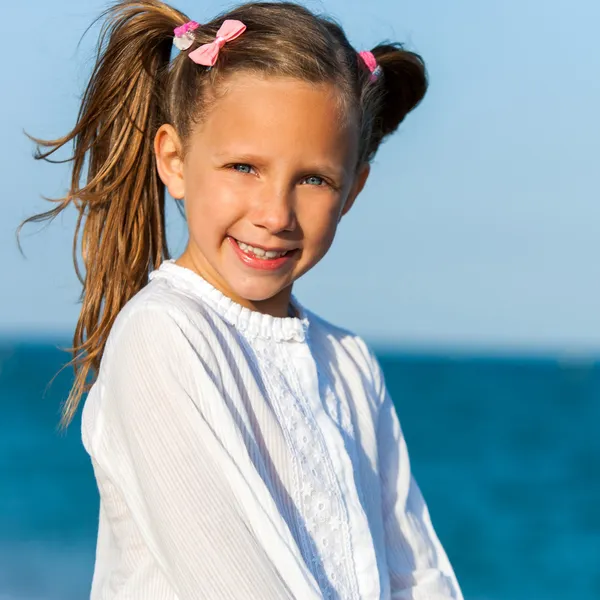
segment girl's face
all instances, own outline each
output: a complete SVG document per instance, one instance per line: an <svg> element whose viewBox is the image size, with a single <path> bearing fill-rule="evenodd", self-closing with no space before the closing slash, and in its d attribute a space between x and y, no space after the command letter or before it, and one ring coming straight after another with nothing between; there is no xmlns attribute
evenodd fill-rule
<svg viewBox="0 0 600 600"><path fill-rule="evenodd" d="M348 211L368 176L368 164L356 172L357 132L339 110L335 87L285 78L268 78L242 73L230 77L202 123L194 129L188 142L185 158L181 160L181 146L174 129L167 125L160 128L155 143L159 174L174 198L184 198L189 234L188 247L176 262L195 271L230 298L251 309L276 316L286 316L293 282L319 262L332 244L339 219ZM278 252L277 257L271 258L259 250ZM238 243L254 246L260 256Z"/></svg>

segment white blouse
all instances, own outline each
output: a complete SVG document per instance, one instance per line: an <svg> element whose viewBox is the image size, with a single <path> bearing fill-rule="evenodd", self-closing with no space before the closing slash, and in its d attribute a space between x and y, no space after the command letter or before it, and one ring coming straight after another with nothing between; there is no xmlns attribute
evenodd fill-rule
<svg viewBox="0 0 600 600"><path fill-rule="evenodd" d="M278 318L247 309L229 299L197 274L169 260L151 274L150 281L120 312L110 333L97 378L85 402L82 419L82 441L92 461L101 499L92 599L189 600L375 599L416 600L463 599L453 570L433 528L425 502L411 472L405 440L377 359L361 338L323 320L291 298L298 317Z"/></svg>

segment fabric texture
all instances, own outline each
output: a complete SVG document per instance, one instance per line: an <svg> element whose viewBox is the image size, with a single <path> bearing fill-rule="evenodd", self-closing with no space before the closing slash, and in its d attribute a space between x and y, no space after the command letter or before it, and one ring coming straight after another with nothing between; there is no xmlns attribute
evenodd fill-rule
<svg viewBox="0 0 600 600"><path fill-rule="evenodd" d="M156 600L266 600L330 598L348 600L463 600L456 577L434 530L425 501L413 476L401 427L376 357L360 337L329 323L306 309L292 296L296 317L279 318L253 311L235 303L195 273L168 260L151 274L150 281L119 313L108 339L98 376L85 401L82 418L82 439L93 465L101 500L92 600L133 599Z"/></svg>

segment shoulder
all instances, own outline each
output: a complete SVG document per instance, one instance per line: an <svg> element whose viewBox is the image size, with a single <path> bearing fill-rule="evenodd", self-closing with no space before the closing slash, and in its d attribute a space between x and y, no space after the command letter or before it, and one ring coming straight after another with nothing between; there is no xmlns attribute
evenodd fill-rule
<svg viewBox="0 0 600 600"><path fill-rule="evenodd" d="M85 403L82 416L82 435L87 448L97 457L101 451L102 439L115 434L127 415L165 410L184 393L195 402L201 397L195 393L197 379L203 376L202 358L210 352L202 327L192 327L184 300L150 281L145 287L132 297L118 313L108 335L101 359L97 377Z"/></svg>
<svg viewBox="0 0 600 600"><path fill-rule="evenodd" d="M169 285L165 280L157 279L151 281L128 301L118 314L108 335L102 359L101 368L107 369L108 365L125 359L128 352L143 356L150 364L172 362L191 348L196 355L205 354L210 351L210 340L213 330L211 316L205 305Z"/></svg>
<svg viewBox="0 0 600 600"><path fill-rule="evenodd" d="M310 338L318 348L324 349L328 354L332 354L339 363L359 370L365 379L372 384L377 395L381 394L384 383L383 373L374 349L362 336L351 330L332 323L313 312L305 309L311 324Z"/></svg>

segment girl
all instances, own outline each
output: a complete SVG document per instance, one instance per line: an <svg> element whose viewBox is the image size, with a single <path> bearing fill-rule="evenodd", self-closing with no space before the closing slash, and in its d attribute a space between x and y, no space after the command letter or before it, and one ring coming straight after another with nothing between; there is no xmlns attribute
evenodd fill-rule
<svg viewBox="0 0 600 600"><path fill-rule="evenodd" d="M89 391L82 414L82 439L93 465L102 504L91 598L172 599L437 599L462 597L450 563L434 531L425 502L411 472L405 441L377 359L360 337L318 318L292 295L292 284L321 260L332 243L339 220L349 211L368 178L369 164L381 142L422 99L427 85L421 58L391 43L358 54L337 24L294 3L250 3L201 25L158 0L121 1L106 12L97 59L74 130L61 139L37 142L49 149L37 155L42 159L74 140L72 188L58 206L36 218L52 218L72 202L79 211L84 266L82 308L74 339L75 383L64 408L63 424L70 423L83 392ZM170 259L165 238L164 191L183 203L190 236L185 250L177 260Z"/></svg>

